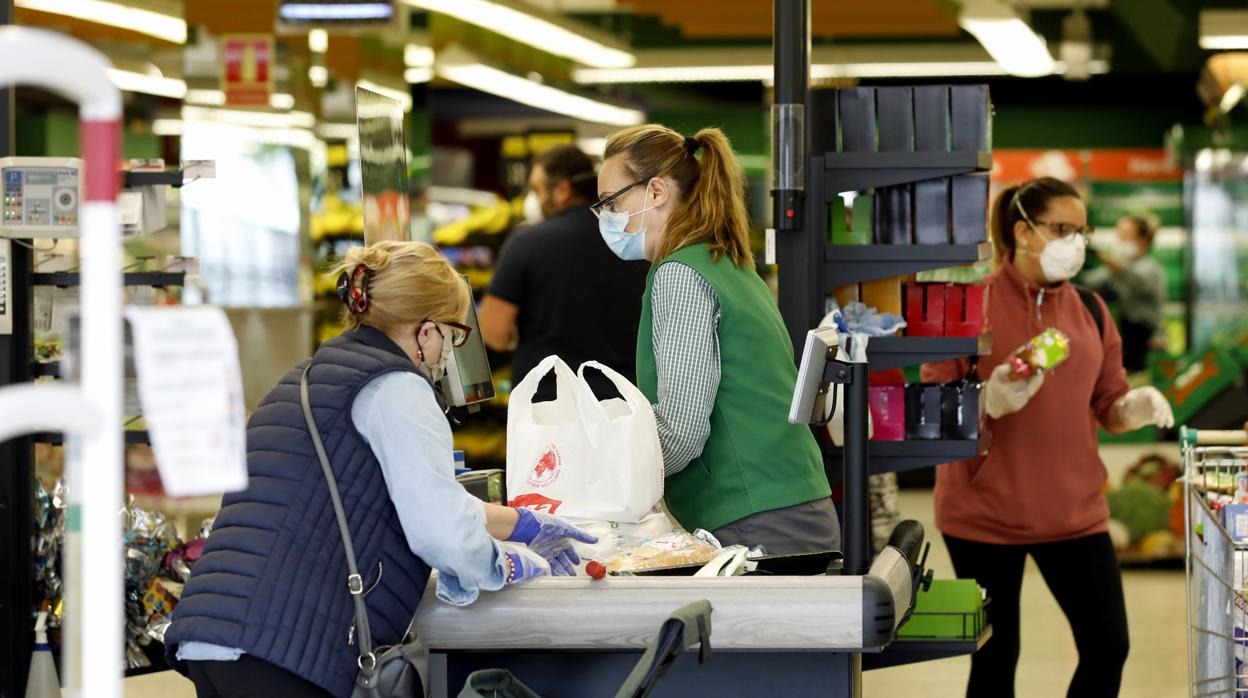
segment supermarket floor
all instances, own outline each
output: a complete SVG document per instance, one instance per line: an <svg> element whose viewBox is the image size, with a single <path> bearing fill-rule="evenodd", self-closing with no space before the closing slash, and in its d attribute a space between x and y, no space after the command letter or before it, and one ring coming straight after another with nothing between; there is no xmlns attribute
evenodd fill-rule
<svg viewBox="0 0 1248 698"><path fill-rule="evenodd" d="M1124 581L1132 647L1120 696L1131 698L1169 698L1186 694L1185 586L1182 571L1126 571ZM1073 640L1064 616L1044 585L1037 568L1029 561L1023 592L1022 607L1024 631L1017 686L1019 698L1046 698L1063 695L1077 663ZM916 695L931 698L954 698L963 694L970 664L968 657L870 672L866 673L864 696ZM127 680L125 698L193 698L194 692L189 682L170 672ZM903 516L921 521L930 535L935 533L931 492L903 490L900 503ZM930 563L939 577L953 576L948 555L938 535L932 541ZM1104 454L1113 480L1117 480L1125 466L1139 455L1135 448ZM1167 449L1154 447L1148 451Z"/></svg>

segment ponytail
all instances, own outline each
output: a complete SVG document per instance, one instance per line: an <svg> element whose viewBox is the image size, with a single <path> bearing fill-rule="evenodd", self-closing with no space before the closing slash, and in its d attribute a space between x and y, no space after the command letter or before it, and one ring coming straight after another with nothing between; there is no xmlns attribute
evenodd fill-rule
<svg viewBox="0 0 1248 698"><path fill-rule="evenodd" d="M662 125L643 125L621 131L610 138L605 151L604 160L620 154L625 156L625 167L636 180L646 180L658 176L668 177L675 183L679 202L672 214L655 258L661 260L693 244L707 243L715 261L727 256L737 267L753 269L754 261L749 242L749 221L745 203L743 175L728 137L718 128L704 128L688 139Z"/></svg>
<svg viewBox="0 0 1248 698"><path fill-rule="evenodd" d="M1023 211L1032 221L1042 217L1052 199L1063 197L1081 198L1079 192L1068 183L1051 177L1042 177L1022 184L1009 187L1001 191L992 205L990 229L993 246L993 267L998 268L1008 258L1013 256L1017 243L1014 232L1017 223L1024 220Z"/></svg>

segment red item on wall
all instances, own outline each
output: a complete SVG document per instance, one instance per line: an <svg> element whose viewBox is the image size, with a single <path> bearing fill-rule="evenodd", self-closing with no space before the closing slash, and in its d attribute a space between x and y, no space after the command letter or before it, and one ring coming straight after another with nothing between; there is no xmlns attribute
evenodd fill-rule
<svg viewBox="0 0 1248 698"><path fill-rule="evenodd" d="M888 385L886 386L870 386L868 394L868 398L872 421L872 441L898 441L905 440L905 388L900 385Z"/></svg>
<svg viewBox="0 0 1248 698"><path fill-rule="evenodd" d="M945 330L946 336L975 337L981 334L984 322L984 287L979 285L952 285L947 288L945 303L946 316Z"/></svg>
<svg viewBox="0 0 1248 698"><path fill-rule="evenodd" d="M906 302L905 315L908 336L944 336L946 329L946 298L947 286L943 284L907 284L905 298Z"/></svg>

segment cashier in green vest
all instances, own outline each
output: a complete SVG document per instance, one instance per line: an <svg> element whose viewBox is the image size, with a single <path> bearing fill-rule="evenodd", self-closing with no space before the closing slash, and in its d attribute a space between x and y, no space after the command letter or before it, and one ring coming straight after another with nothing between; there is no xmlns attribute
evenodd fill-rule
<svg viewBox="0 0 1248 698"><path fill-rule="evenodd" d="M757 274L751 252L742 174L728 139L719 129L707 128L688 138L662 125L644 125L624 130L609 138L598 180L600 200L592 207L607 245L622 259L652 261L643 301L637 348L637 385L654 406L666 472L665 501L670 512L685 529L708 529L724 544L762 545L772 555L839 549L840 530L818 447L809 428L786 422L796 378L792 344L770 289Z"/></svg>

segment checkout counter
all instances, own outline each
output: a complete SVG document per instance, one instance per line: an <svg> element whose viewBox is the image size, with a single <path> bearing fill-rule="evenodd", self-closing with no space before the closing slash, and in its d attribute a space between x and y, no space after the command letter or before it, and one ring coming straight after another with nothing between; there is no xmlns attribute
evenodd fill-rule
<svg viewBox="0 0 1248 698"><path fill-rule="evenodd" d="M825 422L840 384L845 401L843 556L837 555L824 573L807 576L764 575L727 577L635 576L544 578L484 596L467 608L437 602L431 583L414 621L414 629L431 647L430 678L434 697L455 697L472 671L505 668L540 695L551 698L613 696L665 619L676 609L701 599L712 606L710 644L716 656L703 665L688 657L677 659L650 696L747 696L824 695L850 698L860 696L862 670L974 653L989 638L990 630L984 623L965 639L894 642L898 628L910 617L919 588L932 580L925 568L924 533L918 522L902 522L880 555L871 556L867 484L867 364L835 361L836 338L813 331L806 344L790 420Z"/></svg>

